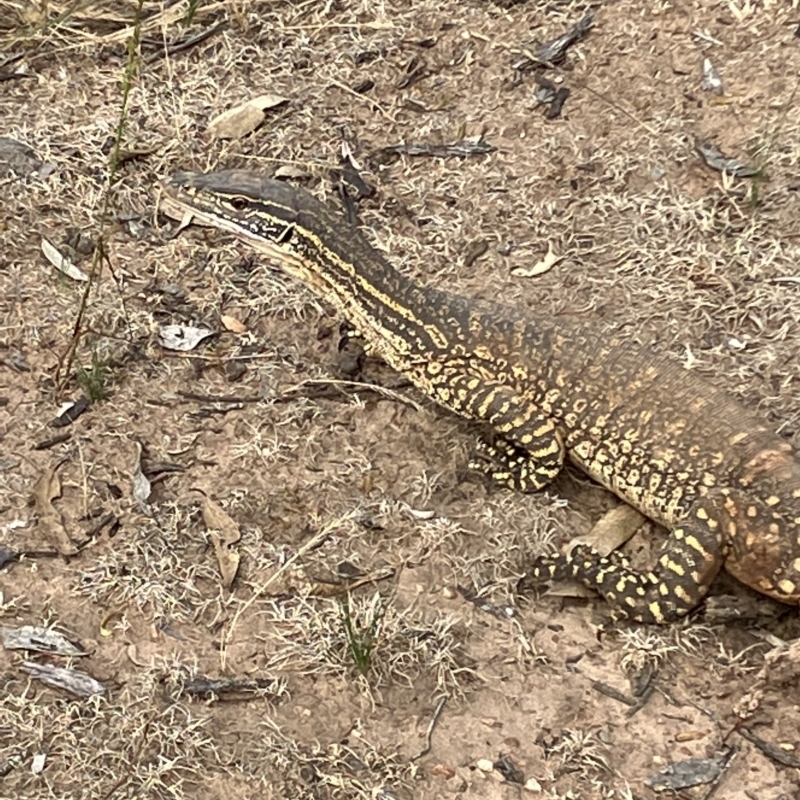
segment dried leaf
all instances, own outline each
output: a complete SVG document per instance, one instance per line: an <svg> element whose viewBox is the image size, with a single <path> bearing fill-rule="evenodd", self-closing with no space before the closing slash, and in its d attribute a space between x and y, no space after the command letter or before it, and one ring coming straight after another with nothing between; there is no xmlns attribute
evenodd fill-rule
<svg viewBox="0 0 800 800"><path fill-rule="evenodd" d="M540 73L533 75L538 88L534 92L534 96L538 103L548 105L554 101L556 97L557 88L555 84Z"/></svg>
<svg viewBox="0 0 800 800"><path fill-rule="evenodd" d="M694 758L678 761L665 767L655 774L645 778L644 783L658 792L669 790L674 791L711 783L717 780L732 760L735 751L728 749L711 758Z"/></svg>
<svg viewBox="0 0 800 800"><path fill-rule="evenodd" d="M265 120L265 111L288 102L288 98L276 95L261 95L222 113L210 121L207 128L208 133L215 139L239 139L257 129Z"/></svg>
<svg viewBox="0 0 800 800"><path fill-rule="evenodd" d="M67 257L62 254L49 240L43 238L41 244L41 250L47 259L58 271L74 280L84 282L89 280L88 276Z"/></svg>
<svg viewBox="0 0 800 800"><path fill-rule="evenodd" d="M708 142L696 142L696 148L709 167L718 171L729 174L735 177L743 178L757 175L761 172L759 168L740 161L738 159L726 156L719 148Z"/></svg>
<svg viewBox="0 0 800 800"><path fill-rule="evenodd" d="M526 50L521 51L525 58L514 64L514 69L524 71L540 65L547 67L560 62L565 58L567 50L573 45L585 37L594 25L594 11L589 11L584 17L563 34L537 47L533 53Z"/></svg>
<svg viewBox="0 0 800 800"><path fill-rule="evenodd" d="M594 12L590 10L587 14L563 34L547 42L536 49L535 54L538 63L553 64L560 62L565 56L568 48L585 37L594 25Z"/></svg>
<svg viewBox="0 0 800 800"><path fill-rule="evenodd" d="M9 549L5 546L0 544L0 568L4 566L7 563L14 561L21 555L17 552Z"/></svg>
<svg viewBox="0 0 800 800"><path fill-rule="evenodd" d="M237 574L240 562L240 554L236 551L231 549L221 541L217 534L211 532L210 537L219 563L223 586L230 591Z"/></svg>
<svg viewBox="0 0 800 800"><path fill-rule="evenodd" d="M132 496L139 506L143 513L149 514L149 507L147 502L151 492L151 484L148 478L144 475L141 465L142 446L137 441L136 445L137 451L137 455L132 477Z"/></svg>
<svg viewBox="0 0 800 800"><path fill-rule="evenodd" d="M216 503L208 497L204 497L202 508L202 515L218 560L223 584L226 589L230 589L234 581L239 568L240 558L239 552L230 547L240 541L241 535L238 524Z"/></svg>
<svg viewBox="0 0 800 800"><path fill-rule="evenodd" d="M36 483L33 494L34 508L39 525L44 531L50 541L61 555L69 556L77 554L78 549L68 536L62 516L52 504L52 500L59 498L61 494L61 487L57 472L60 463L46 471Z"/></svg>
<svg viewBox="0 0 800 800"><path fill-rule="evenodd" d="M119 609L111 609L105 613L100 623L100 635L107 638L113 636L113 630L110 626L115 619L122 619L123 615Z"/></svg>
<svg viewBox="0 0 800 800"><path fill-rule="evenodd" d="M464 260L464 267L470 267L482 256L489 250L489 242L485 239L479 239L469 245Z"/></svg>
<svg viewBox="0 0 800 800"><path fill-rule="evenodd" d="M361 199L373 197L377 191L376 187L366 181L359 172L360 168L357 161L350 156L348 157L343 157L342 164L340 189L344 189L344 194L349 196L349 192L346 191L346 186L352 187L355 191L356 196L353 199L357 201Z"/></svg>
<svg viewBox="0 0 800 800"><path fill-rule="evenodd" d="M167 325L160 330L158 336L160 345L166 349L178 351L191 351L202 341L212 335L214 332L206 328L180 325Z"/></svg>
<svg viewBox="0 0 800 800"><path fill-rule="evenodd" d="M534 277L546 273L557 263L565 257L556 255L552 248L552 244L548 244L548 251L542 259L530 268L518 267L511 269L511 275L518 277Z"/></svg>
<svg viewBox="0 0 800 800"><path fill-rule="evenodd" d="M285 179L290 178L294 179L307 178L311 176L308 170L301 167L289 164L285 164L277 168L274 173L274 177L278 179Z"/></svg>
<svg viewBox="0 0 800 800"><path fill-rule="evenodd" d="M71 424L90 406L91 402L86 396L82 396L77 401L65 403L58 411L57 415L50 423L53 428L65 427Z"/></svg>
<svg viewBox="0 0 800 800"><path fill-rule="evenodd" d="M229 331L241 334L247 332L247 326L238 319L230 315L224 314L220 316L220 320L223 326Z"/></svg>
<svg viewBox="0 0 800 800"><path fill-rule="evenodd" d="M140 668L145 668L150 666L147 662L139 657L138 653L138 649L135 643L131 643L126 649L126 653L131 663Z"/></svg>
<svg viewBox="0 0 800 800"><path fill-rule="evenodd" d="M586 536L579 536L572 540L571 544L588 544L603 555L607 556L627 542L646 521L646 517L633 507L623 503L605 513Z"/></svg>
<svg viewBox="0 0 800 800"><path fill-rule="evenodd" d="M570 541L569 550L580 544L589 545L606 557L627 542L646 521L646 517L632 507L622 503L607 512L601 517L588 534L576 537ZM548 592L548 597L589 598L593 596L592 590L575 581L566 581L553 586Z"/></svg>
<svg viewBox="0 0 800 800"><path fill-rule="evenodd" d="M23 143L8 137L0 136L0 172L4 178L6 172L11 172L21 177L27 177L41 169L43 163L31 147Z"/></svg>
<svg viewBox="0 0 800 800"><path fill-rule="evenodd" d="M703 77L701 83L701 88L705 91L710 91L719 94L723 94L723 85L720 77L709 58L704 58L702 66Z"/></svg>
<svg viewBox="0 0 800 800"><path fill-rule="evenodd" d="M567 87L561 87L556 91L554 99L545 113L545 118L551 120L559 118L563 109L564 105L570 94L571 90Z"/></svg>
<svg viewBox="0 0 800 800"><path fill-rule="evenodd" d="M350 144L346 140L342 140L341 147L341 157L343 163L347 161L358 171L363 171L363 168L356 159L353 152Z"/></svg>
<svg viewBox="0 0 800 800"><path fill-rule="evenodd" d="M188 695L195 695L214 696L219 699L240 699L258 692L269 691L273 699L277 699L282 692L281 685L273 679L267 678L245 679L211 679L201 676L197 676L186 683L181 690Z"/></svg>
<svg viewBox="0 0 800 800"><path fill-rule="evenodd" d="M32 626L22 626L18 628L0 627L0 636L6 649L17 649L32 650L47 653L55 653L67 656L83 656L87 655L61 634L51 629Z"/></svg>
<svg viewBox="0 0 800 800"><path fill-rule="evenodd" d="M97 694L106 694L106 688L100 683L87 674L81 671L41 664L35 662L25 661L20 668L26 673L52 687L62 689L80 697L87 697Z"/></svg>

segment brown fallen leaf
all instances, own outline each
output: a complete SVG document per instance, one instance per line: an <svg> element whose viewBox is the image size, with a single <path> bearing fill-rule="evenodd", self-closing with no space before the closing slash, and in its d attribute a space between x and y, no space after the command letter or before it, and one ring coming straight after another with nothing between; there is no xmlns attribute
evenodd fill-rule
<svg viewBox="0 0 800 800"><path fill-rule="evenodd" d="M146 661L139 657L138 653L138 649L135 643L130 643L126 649L126 655L133 665L140 668L145 668L150 666Z"/></svg>
<svg viewBox="0 0 800 800"><path fill-rule="evenodd" d="M569 543L569 550L579 544L588 544L603 555L607 556L631 539L647 519L637 510L623 503L607 511L586 535L576 537ZM576 581L567 581L551 588L547 594L552 597L594 597L594 592Z"/></svg>
<svg viewBox="0 0 800 800"><path fill-rule="evenodd" d="M247 326L234 316L224 314L220 316L220 320L223 326L229 331L241 334L247 332Z"/></svg>
<svg viewBox="0 0 800 800"><path fill-rule="evenodd" d="M49 540L61 555L69 556L77 554L78 549L68 536L61 513L53 506L52 501L61 496L61 485L57 473L60 463L45 471L34 487L33 500L34 508L40 528L44 531Z"/></svg>
<svg viewBox="0 0 800 800"><path fill-rule="evenodd" d="M607 511L593 527L588 535L584 537L578 537L573 541L589 544L604 556L607 556L627 542L642 526L646 521L646 517L632 507L623 503Z"/></svg>
<svg viewBox="0 0 800 800"><path fill-rule="evenodd" d="M207 131L214 139L237 139L241 138L257 129L265 120L265 111L288 102L288 98L276 95L261 95L245 102L220 114L210 121L207 127Z"/></svg>
<svg viewBox="0 0 800 800"><path fill-rule="evenodd" d="M240 541L241 535L238 525L220 506L208 497L204 497L201 511L204 523L209 531L209 535L219 564L223 584L226 589L231 588L239 568L240 558L239 552L230 547Z"/></svg>

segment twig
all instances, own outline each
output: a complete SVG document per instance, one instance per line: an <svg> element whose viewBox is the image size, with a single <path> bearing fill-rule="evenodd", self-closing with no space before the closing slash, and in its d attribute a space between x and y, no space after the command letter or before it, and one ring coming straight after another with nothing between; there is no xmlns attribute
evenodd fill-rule
<svg viewBox="0 0 800 800"><path fill-rule="evenodd" d="M184 399L196 402L205 403L256 403L267 399L260 395L244 395L240 396L234 395L209 395L187 391L180 390L176 393Z"/></svg>
<svg viewBox="0 0 800 800"><path fill-rule="evenodd" d="M432 735L434 728L449 697L448 695L444 695L439 701L433 713L426 732L426 743L422 750L415 756L411 758L412 762L422 758L430 752L432 748Z"/></svg>
<svg viewBox="0 0 800 800"><path fill-rule="evenodd" d="M121 152L123 135L127 121L129 101L133 87L137 52L140 42L144 0L138 0L134 14L133 32L128 42L128 57L123 79L121 107L114 137L113 148L110 157L108 181L104 196L101 218L103 220L94 251L88 280L83 291L69 346L59 359L56 370L56 390L58 394L63 390L71 370L80 340L83 334L82 327L88 306L89 297L96 279L100 275L102 262L108 261L103 238L104 228L110 210L112 193L118 168L121 162Z"/></svg>
<svg viewBox="0 0 800 800"><path fill-rule="evenodd" d="M362 101L377 109L385 118L393 122L396 120L378 103L374 100L369 98L364 95L357 92L353 89L345 84L333 78L328 76L325 80Z"/></svg>
<svg viewBox="0 0 800 800"><path fill-rule="evenodd" d="M621 112L653 136L655 137L659 135L657 131L636 117L636 116L620 105L610 100L604 95L591 88L585 81L583 85L587 91L613 108Z"/></svg>
<svg viewBox="0 0 800 800"><path fill-rule="evenodd" d="M188 50L198 45L227 28L229 24L227 20L223 21L197 34L177 41L173 43L163 42L153 42L159 48L145 57L144 62L149 64L161 58L174 55L181 52Z"/></svg>
<svg viewBox="0 0 800 800"><path fill-rule="evenodd" d="M351 511L331 522L320 530L279 567L265 582L256 588L251 597L236 610L225 634L222 638L220 649L220 660L222 671L226 666L227 650L235 630L243 613L247 611L266 590L289 570L296 562L327 538L331 532L346 522L355 518L357 513Z"/></svg>

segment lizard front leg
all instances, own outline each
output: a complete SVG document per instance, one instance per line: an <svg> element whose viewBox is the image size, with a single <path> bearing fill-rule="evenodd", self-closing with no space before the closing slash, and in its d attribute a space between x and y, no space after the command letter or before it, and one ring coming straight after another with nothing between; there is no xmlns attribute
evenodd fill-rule
<svg viewBox="0 0 800 800"><path fill-rule="evenodd" d="M437 390L439 401L467 417L487 422L498 435L493 444L483 443L479 444L479 455L486 459L470 464L486 472L496 483L525 492L537 491L549 484L559 473L563 465L565 454L564 446L553 421L528 400L506 385L483 380L464 373Z"/></svg>

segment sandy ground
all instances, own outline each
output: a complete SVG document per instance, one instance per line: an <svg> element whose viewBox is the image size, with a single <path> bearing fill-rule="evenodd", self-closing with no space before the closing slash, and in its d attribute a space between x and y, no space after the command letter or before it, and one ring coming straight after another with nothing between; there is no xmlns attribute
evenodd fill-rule
<svg viewBox="0 0 800 800"><path fill-rule="evenodd" d="M549 120L536 99L534 73L513 68L584 16L578 3L285 2L143 3L144 22L134 28L136 2L68 6L0 0L0 133L31 149L0 149L0 627L41 626L64 632L86 656L1 648L0 795L11 798L650 798L647 778L676 761L728 757L718 778L679 796L723 800L800 798L800 697L797 613L720 579L708 612L671 629L610 624L603 602L570 589L544 598L516 590L530 558L588 529L618 501L570 469L546 492L528 497L489 489L465 471L476 432L409 390L384 366L338 352L340 320L319 300L226 236L197 228L181 233L158 211L158 182L177 170L239 166L292 179L341 208L335 185L346 145L376 193L359 204L360 223L400 269L422 282L529 308L596 320L598 335L619 328L716 380L759 412L796 447L800 442L800 202L800 12L796 2L597 3L594 29L544 76L571 91L559 117ZM233 139L214 139L207 127L221 112L264 94L276 99L257 131ZM401 143L442 145L482 135L494 151L464 158L388 155L380 149ZM38 666L76 669L100 683L104 693L85 698L28 674ZM158 334L167 324L206 327L215 334L186 353L163 348ZM753 178L726 177L703 162L698 140L759 170ZM60 274L41 252L44 237L88 275L100 240L103 254L89 283ZM664 535L648 523L627 547L637 564L649 559ZM53 427L62 405L89 393L94 402L70 424ZM743 618L722 623L710 610L731 595ZM701 87L706 57L722 79L722 94ZM349 382L367 379L387 389L355 391ZM174 43L205 31L208 37L181 50ZM116 172L108 167L118 138L123 158ZM204 679L230 682L209 695Z"/></svg>

